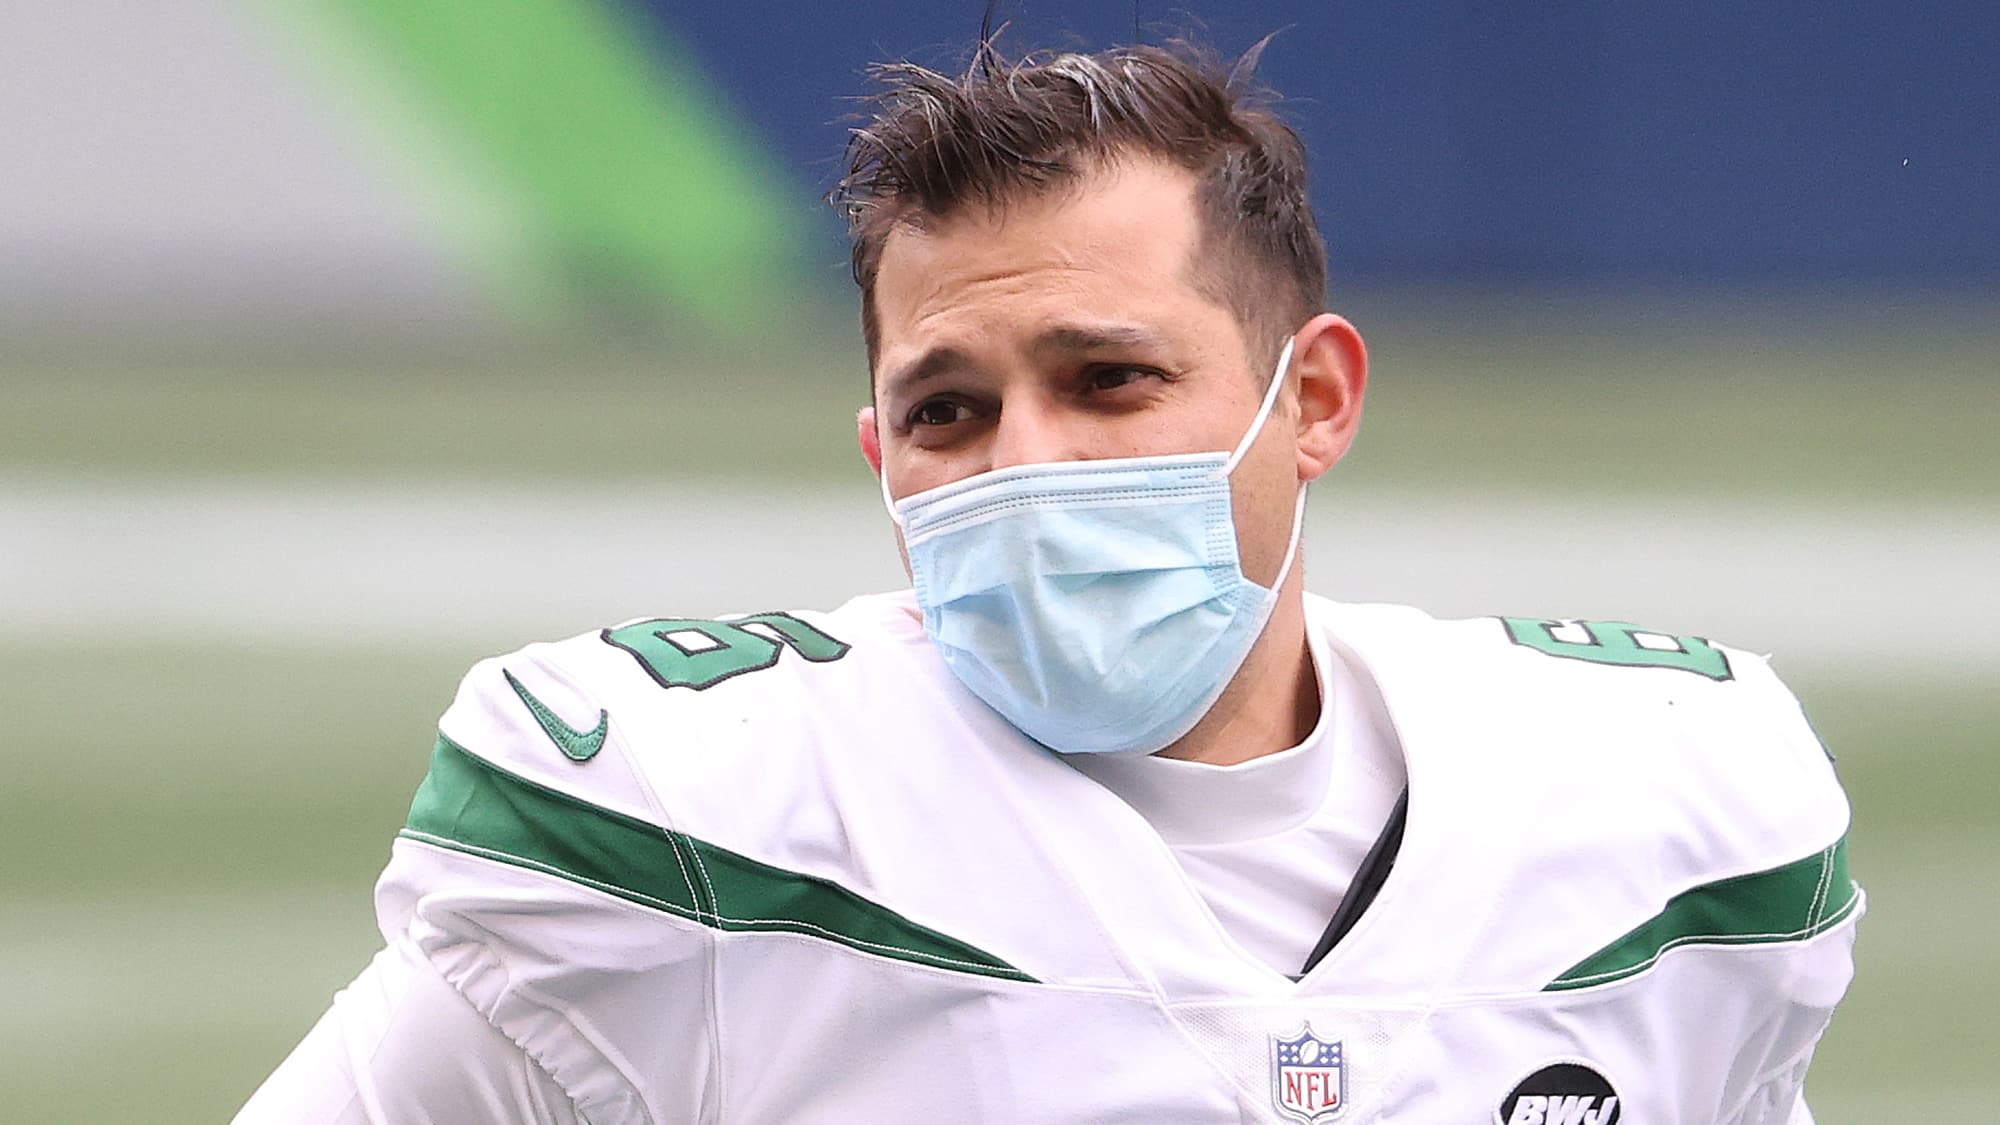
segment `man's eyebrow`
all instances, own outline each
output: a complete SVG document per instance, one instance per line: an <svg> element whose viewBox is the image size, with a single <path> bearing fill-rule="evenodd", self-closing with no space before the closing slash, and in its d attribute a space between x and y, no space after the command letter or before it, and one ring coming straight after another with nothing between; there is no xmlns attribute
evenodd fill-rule
<svg viewBox="0 0 2000 1125"><path fill-rule="evenodd" d="M1104 324L1057 324L1040 331L1029 344L1030 350L1039 353L1074 353L1105 349L1127 349L1166 350L1169 341L1149 326L1131 323ZM966 353L955 347L946 345L933 348L884 377L881 388L886 392L902 390L955 370L975 366Z"/></svg>
<svg viewBox="0 0 2000 1125"><path fill-rule="evenodd" d="M1035 352L1081 352L1101 349L1134 348L1157 350L1166 348L1168 340L1152 328L1139 324L1058 324L1038 333L1030 346Z"/></svg>
<svg viewBox="0 0 2000 1125"><path fill-rule="evenodd" d="M882 384L883 391L893 391L926 381L953 370L969 366L968 357L956 347L943 346L930 349L918 358L904 365L884 378Z"/></svg>

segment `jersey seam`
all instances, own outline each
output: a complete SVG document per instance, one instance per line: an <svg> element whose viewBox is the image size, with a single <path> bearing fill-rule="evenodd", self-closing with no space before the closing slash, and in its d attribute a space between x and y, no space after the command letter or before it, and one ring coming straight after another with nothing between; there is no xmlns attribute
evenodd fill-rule
<svg viewBox="0 0 2000 1125"><path fill-rule="evenodd" d="M688 865L689 850L675 834L669 833L667 837L669 846L688 892L696 921L708 925L720 926L720 919L714 913L712 892L708 900L709 905L705 907L701 888L697 887L694 877ZM564 871L565 878L570 874Z"/></svg>
<svg viewBox="0 0 2000 1125"><path fill-rule="evenodd" d="M707 894L711 916L715 919L719 928L721 919L719 908L719 900L715 892L713 881L707 870L699 848L690 843L685 846L694 862L695 870Z"/></svg>
<svg viewBox="0 0 2000 1125"><path fill-rule="evenodd" d="M1808 927L1816 927L1824 917L1826 911L1830 905L1830 891L1835 866L1833 860L1837 844L1828 846L1821 854L1821 870L1812 905L1808 915Z"/></svg>
<svg viewBox="0 0 2000 1125"><path fill-rule="evenodd" d="M715 924L704 936L704 956L706 964L706 1028L711 1038L710 1065L715 1091L714 1121L727 1120L727 1103L721 1022L720 948L717 935L721 932L719 913L719 901L698 849L690 842L683 843L673 832L669 839L674 841L677 860L683 848L691 855L708 895L710 912ZM687 867L683 862L682 873L695 902L699 903ZM662 819L671 821L662 806Z"/></svg>

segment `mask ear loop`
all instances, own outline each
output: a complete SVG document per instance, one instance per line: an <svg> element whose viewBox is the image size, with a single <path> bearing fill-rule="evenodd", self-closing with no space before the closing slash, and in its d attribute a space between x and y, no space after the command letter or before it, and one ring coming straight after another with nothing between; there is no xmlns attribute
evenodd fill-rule
<svg viewBox="0 0 2000 1125"><path fill-rule="evenodd" d="M899 529L905 527L904 517L897 511L896 502L892 499L887 481L886 460L877 471L879 490L883 505L893 522ZM877 425L879 435L879 421Z"/></svg>
<svg viewBox="0 0 2000 1125"><path fill-rule="evenodd" d="M1289 371L1289 367L1296 340L1288 338L1283 347L1271 380L1259 409L1250 426L1219 471L1219 475L1226 476L1234 469L1260 434L1273 409Z"/></svg>
<svg viewBox="0 0 2000 1125"><path fill-rule="evenodd" d="M1288 338L1282 350L1269 386L1259 410L1250 427L1217 474L1226 478L1246 454L1258 436L1273 410L1276 400L1288 374L1296 339ZM1297 488L1293 526L1281 569L1269 589L1274 597L1287 580L1297 556L1303 528L1303 515L1307 493L1307 482L1301 481Z"/></svg>
<svg viewBox="0 0 2000 1125"><path fill-rule="evenodd" d="M1273 584L1270 588L1274 596L1283 587L1298 556L1303 527L1303 516L1307 495L1307 482L1300 482L1296 496L1293 527L1285 555L1285 560Z"/></svg>

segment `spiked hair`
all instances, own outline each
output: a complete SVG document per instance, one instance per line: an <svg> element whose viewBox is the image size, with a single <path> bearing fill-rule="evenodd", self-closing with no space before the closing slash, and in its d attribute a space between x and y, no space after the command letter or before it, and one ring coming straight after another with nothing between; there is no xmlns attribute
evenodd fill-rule
<svg viewBox="0 0 2000 1125"><path fill-rule="evenodd" d="M873 294L885 243L893 230L947 217L968 204L1003 206L1012 200L1073 186L1094 170L1134 157L1162 160L1194 174L1201 235L1189 276L1203 294L1232 312L1250 339L1269 346L1274 360L1278 341L1323 306L1326 282L1325 250L1308 202L1304 148L1295 132L1278 117L1251 76L1268 37L1227 67L1215 55L1185 42L1117 48L1094 54L1032 54L1013 60L1002 58L986 36L967 71L957 78L908 62L877 64L867 72L879 89L867 100L864 123L850 131L843 177L828 197L848 222L854 278L862 293L862 320L871 366L877 357L880 332Z"/></svg>

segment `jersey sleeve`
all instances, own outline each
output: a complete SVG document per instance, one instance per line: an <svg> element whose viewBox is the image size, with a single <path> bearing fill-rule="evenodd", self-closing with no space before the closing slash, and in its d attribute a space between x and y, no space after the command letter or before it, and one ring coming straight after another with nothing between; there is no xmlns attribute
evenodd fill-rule
<svg viewBox="0 0 2000 1125"><path fill-rule="evenodd" d="M1724 648L1735 678L1680 697L1690 721L1677 737L1682 753L1706 766L1682 801L1709 799L1680 845L1690 852L1712 843L1710 881L1681 891L1651 923L1627 938L1626 949L1657 942L1662 959L1683 956L1710 962L1690 971L1710 979L1706 1007L1688 1012L1691 1022L1716 1034L1735 1027L1739 1048L1724 1078L1717 1120L1728 1125L1811 1125L1803 1088L1814 1054L1853 978L1853 945L1867 898L1850 872L1847 833L1852 814L1830 755L1809 722L1798 699L1762 656ZM1697 742L1712 752L1698 757Z"/></svg>
<svg viewBox="0 0 2000 1125"><path fill-rule="evenodd" d="M1493 840L1492 856L1448 853L1452 869L1481 873L1498 921L1463 938L1483 987L1542 991L1553 1006L1596 1028L1575 1049L1596 1043L1628 1073L1646 1068L1646 1083L1633 1097L1682 1107L1688 1119L1727 1125L1784 1125L1798 1115L1806 1070L1853 976L1853 942L1867 899L1850 874L1847 836L1851 811L1833 764L1795 697L1762 657L1695 637L1678 637L1616 622L1502 618L1457 625L1467 639L1463 717L1437 721L1483 754L1453 758L1449 785L1412 764L1412 808L1421 809L1426 785L1454 793L1450 822Z"/></svg>
<svg viewBox="0 0 2000 1125"><path fill-rule="evenodd" d="M1717 1120L1728 1125L1811 1125L1803 1088L1815 1052L1852 980L1854 941L1867 898L1850 872L1847 833L1852 814L1830 754L1809 722L1798 699L1762 656L1726 649L1735 680L1696 689L1678 700L1690 720L1675 740L1687 758L1705 764L1681 800L1690 806L1708 798L1676 845L1691 853L1710 846L1708 881L1675 894L1661 914L1623 939L1626 952L1652 946L1656 958L1688 957L1689 979L1707 979L1708 986L1666 1003L1687 1007L1689 1022L1716 1036L1735 1028L1737 1052L1724 1073Z"/></svg>
<svg viewBox="0 0 2000 1125"><path fill-rule="evenodd" d="M451 1120L472 1120L540 1125L578 1125L582 1121L566 1092L515 1043L503 1035L406 942L387 947L336 999L312 1030L236 1115L234 1125L398 1125Z"/></svg>
<svg viewBox="0 0 2000 1125"><path fill-rule="evenodd" d="M713 950L688 873L657 801L629 761L624 732L586 687L596 646L569 642L534 647L475 666L442 720L430 768L376 891L378 923L390 944L408 949L574 1101L583 1116L596 1123L701 1119L711 1093Z"/></svg>

